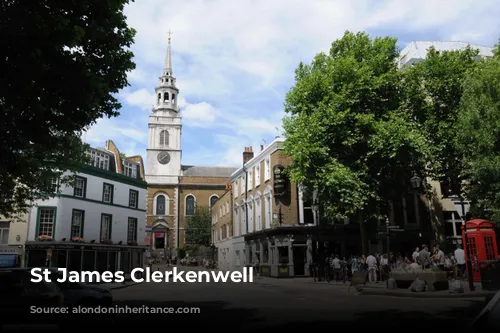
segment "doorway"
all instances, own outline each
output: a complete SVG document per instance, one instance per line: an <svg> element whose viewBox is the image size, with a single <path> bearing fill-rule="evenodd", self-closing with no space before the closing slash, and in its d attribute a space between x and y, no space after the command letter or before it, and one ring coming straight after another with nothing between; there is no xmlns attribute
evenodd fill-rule
<svg viewBox="0 0 500 333"><path fill-rule="evenodd" d="M295 277L296 276L301 276L305 275L306 252L307 247L305 246L294 246L293 249L294 272Z"/></svg>
<svg viewBox="0 0 500 333"><path fill-rule="evenodd" d="M155 239L154 243L155 249L164 249L166 244L166 239L165 235L167 235L163 232L156 232L155 235Z"/></svg>

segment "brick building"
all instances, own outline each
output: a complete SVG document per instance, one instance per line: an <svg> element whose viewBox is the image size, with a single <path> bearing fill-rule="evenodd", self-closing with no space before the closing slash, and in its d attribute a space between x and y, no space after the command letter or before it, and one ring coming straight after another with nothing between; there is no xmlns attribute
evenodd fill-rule
<svg viewBox="0 0 500 333"><path fill-rule="evenodd" d="M156 100L149 117L146 180L148 184L146 236L147 242L153 250L172 250L184 247L186 242L185 237L188 218L195 214L197 205L211 207L215 202L226 190L227 179L235 169L227 167L187 166L181 164L181 137L182 121L177 103L179 91L176 85L176 79L173 75L171 57L171 44L169 39L167 52L163 71L155 91Z"/></svg>
<svg viewBox="0 0 500 333"><path fill-rule="evenodd" d="M218 263L218 268L225 271L230 270L233 259L232 243L233 229L233 205L232 190L229 184L226 192L218 199L212 207L212 243L217 247L217 257L215 258Z"/></svg>

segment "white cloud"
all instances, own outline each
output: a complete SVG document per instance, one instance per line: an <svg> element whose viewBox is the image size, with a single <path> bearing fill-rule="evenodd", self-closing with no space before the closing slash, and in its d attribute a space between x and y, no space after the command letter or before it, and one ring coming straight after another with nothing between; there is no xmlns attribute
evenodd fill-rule
<svg viewBox="0 0 500 333"><path fill-rule="evenodd" d="M130 25L137 30L136 41L132 48L137 66L128 76L132 86L120 93L123 103L149 112L155 100L154 89L164 62L168 29L173 30L172 42L173 70L180 92L178 103L186 130L196 132L201 125L229 135L222 140L214 139L202 143L183 154L190 163L241 164L241 153L244 146L261 144L263 139L270 141L279 133L275 128L281 125L284 91L290 87L297 64L301 61L309 62L317 52L328 50L332 41L340 37L347 30L356 31L367 30L395 36L405 40L422 39L459 40L486 45L497 43L500 32L500 8L495 0L474 1L470 0L424 0L418 1L380 0L305 0L194 0L190 1L150 0L134 2L126 7L126 14ZM137 149L143 149L147 132L147 112L131 112L135 118L132 128L140 132ZM110 130L117 123L99 123L88 136L104 131L130 138L116 129Z"/></svg>
<svg viewBox="0 0 500 333"><path fill-rule="evenodd" d="M182 111L182 116L184 121L189 125L195 127L208 127L212 125L216 117L216 111L214 107L210 104L206 102L203 102L195 104L187 104Z"/></svg>
<svg viewBox="0 0 500 333"><path fill-rule="evenodd" d="M142 88L131 92L124 91L120 94L130 106L136 106L146 111L150 111L151 110L155 100L155 96L152 91Z"/></svg>

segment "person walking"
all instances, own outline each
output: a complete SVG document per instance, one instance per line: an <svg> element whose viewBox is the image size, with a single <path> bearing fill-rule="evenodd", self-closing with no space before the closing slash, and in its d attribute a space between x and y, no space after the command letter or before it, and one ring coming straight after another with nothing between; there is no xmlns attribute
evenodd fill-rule
<svg viewBox="0 0 500 333"><path fill-rule="evenodd" d="M377 281L377 261L373 254L370 254L366 259L366 263L368 267L368 274L369 282L372 283L376 283Z"/></svg>
<svg viewBox="0 0 500 333"><path fill-rule="evenodd" d="M462 245L457 245L457 247L455 251L454 252L454 257L459 270L460 277L462 280L465 276L465 271L466 266L465 257L465 253L461 246Z"/></svg>

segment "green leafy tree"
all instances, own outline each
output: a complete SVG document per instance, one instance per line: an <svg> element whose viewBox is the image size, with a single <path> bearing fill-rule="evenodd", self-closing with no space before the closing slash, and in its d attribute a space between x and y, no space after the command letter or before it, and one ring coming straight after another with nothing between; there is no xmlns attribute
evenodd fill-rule
<svg viewBox="0 0 500 333"><path fill-rule="evenodd" d="M81 132L102 117L117 117L121 106L115 96L127 83L127 72L135 68L129 48L133 42L135 31L127 26L123 10L129 0L34 1L6 0L0 2L0 64L2 71L0 82L0 134L2 162L0 166L0 215L10 216L26 211L31 201L53 195L54 187L50 181L76 165L86 161L85 152L86 147L80 139ZM63 177L62 182L70 182L72 177Z"/></svg>
<svg viewBox="0 0 500 333"><path fill-rule="evenodd" d="M457 150L461 151L463 155L464 176L467 180L464 187L466 197L472 202L472 211L475 216L490 218L493 222L500 223L500 52L497 52L494 59L481 61L475 70L470 73L463 85L464 90L461 100L461 107L458 119L455 144ZM500 46L496 47L500 50Z"/></svg>
<svg viewBox="0 0 500 333"><path fill-rule="evenodd" d="M454 144L457 133L457 121L460 108L460 103L463 92L463 83L467 75L477 64L475 58L478 54L478 50L474 50L469 47L464 50L437 52L434 48L429 48L426 60L412 66L404 72L404 80L401 88L406 92L406 105L411 115L420 125L419 129L428 140L431 153L425 167L427 175L438 181L445 182L454 194L462 194L461 185L464 179L462 160L462 152Z"/></svg>
<svg viewBox="0 0 500 333"><path fill-rule="evenodd" d="M186 243L195 245L210 246L211 242L211 232L212 216L210 208L203 206L197 206L196 209L195 214L187 217Z"/></svg>
<svg viewBox="0 0 500 333"><path fill-rule="evenodd" d="M425 160L427 152L426 138L421 135L417 125L403 106L400 90L401 74L397 69L396 61L398 54L396 39L387 37L371 39L367 34L346 32L342 38L333 42L329 54L321 53L316 56L311 65L300 64L296 71L295 84L286 96L284 126L286 138L285 152L292 157L293 162L287 170L291 180L318 191L325 215L331 219L338 219L360 214L360 219L365 220L382 211L387 212L387 203L407 188L407 181ZM366 241L362 240L363 250L366 251Z"/></svg>

